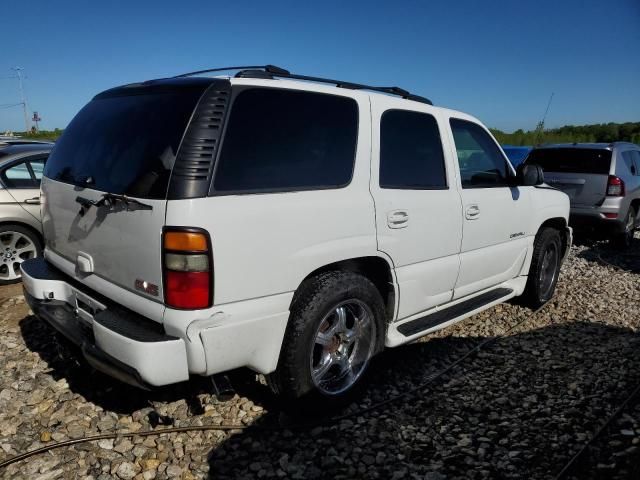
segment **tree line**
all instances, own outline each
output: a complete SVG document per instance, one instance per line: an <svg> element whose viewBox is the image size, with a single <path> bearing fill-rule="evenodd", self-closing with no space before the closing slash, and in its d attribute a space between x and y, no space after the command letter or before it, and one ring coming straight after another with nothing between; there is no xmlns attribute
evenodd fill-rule
<svg viewBox="0 0 640 480"><path fill-rule="evenodd" d="M511 133L507 133L497 129L489 129L500 143L519 146L531 146L548 143L599 142L609 143L616 141L627 141L640 144L640 122L628 122L624 123L613 123L584 125L580 126L568 125L557 128L540 131L534 130L524 132L521 128ZM63 130L57 129L51 131L41 131L37 133L15 132L25 138L55 140L62 134Z"/></svg>
<svg viewBox="0 0 640 480"><path fill-rule="evenodd" d="M609 143L617 141L626 141L640 144L640 122L628 122L624 123L613 123L584 125L580 126L568 125L557 128L540 131L535 130L525 131L521 129L517 130L512 133L506 133L497 129L490 129L500 144L505 144L521 146L531 146L548 143L580 143L587 142L591 143L598 142Z"/></svg>

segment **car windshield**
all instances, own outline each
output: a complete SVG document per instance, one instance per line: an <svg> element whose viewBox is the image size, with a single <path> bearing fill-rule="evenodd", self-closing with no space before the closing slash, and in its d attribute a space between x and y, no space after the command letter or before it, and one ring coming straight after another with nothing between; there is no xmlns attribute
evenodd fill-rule
<svg viewBox="0 0 640 480"><path fill-rule="evenodd" d="M611 159L611 150L601 149L575 148L543 148L532 150L525 162L540 165L544 171L552 172L565 173L609 174Z"/></svg>

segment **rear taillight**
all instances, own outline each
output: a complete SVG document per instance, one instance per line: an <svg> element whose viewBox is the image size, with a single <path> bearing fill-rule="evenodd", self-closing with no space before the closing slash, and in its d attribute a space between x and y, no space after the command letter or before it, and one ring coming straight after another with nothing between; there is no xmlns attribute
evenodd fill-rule
<svg viewBox="0 0 640 480"><path fill-rule="evenodd" d="M198 309L207 308L212 305L213 291L212 259L210 238L206 232L189 228L167 228L163 233L163 252L164 290L165 304L170 307L182 309Z"/></svg>
<svg viewBox="0 0 640 480"><path fill-rule="evenodd" d="M618 177L613 175L609 175L608 179L607 190L607 196L625 196L625 188L623 180Z"/></svg>

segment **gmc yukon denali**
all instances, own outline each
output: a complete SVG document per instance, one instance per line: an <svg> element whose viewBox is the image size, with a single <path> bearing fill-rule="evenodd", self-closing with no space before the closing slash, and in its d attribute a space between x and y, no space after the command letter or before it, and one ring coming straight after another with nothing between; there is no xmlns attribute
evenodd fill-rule
<svg viewBox="0 0 640 480"><path fill-rule="evenodd" d="M274 66L244 68L229 76L208 76L203 72L121 86L98 94L74 118L55 147L45 167L41 190L45 256L22 263L25 295L34 313L79 346L90 365L127 383L148 388L247 367L265 376L270 387L286 399L340 403L360 388L375 354L412 341L517 296L534 308L551 299L572 237L567 194L543 184L542 168L528 164L515 171L488 130L472 115L433 106L429 100L396 87L377 87L293 74Z"/></svg>

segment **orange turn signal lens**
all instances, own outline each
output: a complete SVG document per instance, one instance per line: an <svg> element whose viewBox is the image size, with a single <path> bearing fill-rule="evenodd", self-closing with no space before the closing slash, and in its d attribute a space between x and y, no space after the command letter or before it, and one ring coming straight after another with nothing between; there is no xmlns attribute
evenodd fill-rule
<svg viewBox="0 0 640 480"><path fill-rule="evenodd" d="M177 231L167 231L164 235L164 248L167 250L179 251L204 252L208 250L206 235L202 233Z"/></svg>

